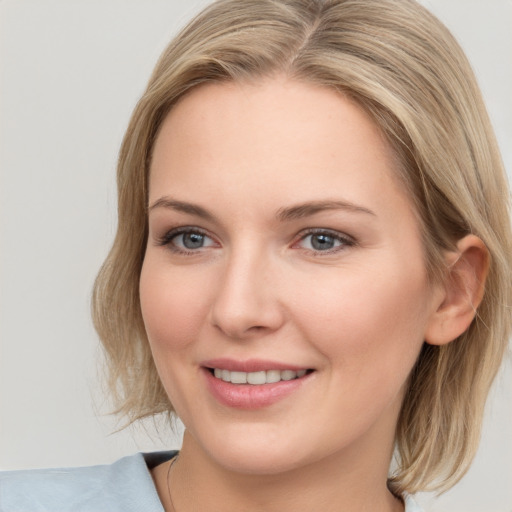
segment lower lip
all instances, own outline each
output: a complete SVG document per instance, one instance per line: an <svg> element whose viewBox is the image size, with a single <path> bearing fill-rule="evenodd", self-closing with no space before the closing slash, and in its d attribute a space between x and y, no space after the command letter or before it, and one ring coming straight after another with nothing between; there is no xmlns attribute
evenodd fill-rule
<svg viewBox="0 0 512 512"><path fill-rule="evenodd" d="M203 368L209 390L218 402L229 407L249 410L253 410L267 407L283 399L299 389L309 378L311 374L307 374L302 377L287 381L282 381L260 385L242 384L234 384L215 377L208 369Z"/></svg>

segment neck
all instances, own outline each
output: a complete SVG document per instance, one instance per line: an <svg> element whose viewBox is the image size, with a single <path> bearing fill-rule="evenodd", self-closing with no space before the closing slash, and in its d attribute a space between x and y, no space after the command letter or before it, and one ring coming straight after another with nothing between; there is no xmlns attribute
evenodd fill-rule
<svg viewBox="0 0 512 512"><path fill-rule="evenodd" d="M221 466L206 453L190 434L186 431L179 459L171 470L170 485L175 511L167 498L167 482L161 482L167 479L167 471L162 467L159 476L155 475L159 492L167 512L184 512L195 510L213 511L218 510L241 510L252 512L264 510L269 512L316 511L320 509L326 512L343 510L350 511L370 511L394 512L403 511L403 505L388 490L386 485L387 469L391 455L387 453L387 464L380 465L377 457L369 466L359 448L357 458L337 453L300 467L269 475L240 473Z"/></svg>

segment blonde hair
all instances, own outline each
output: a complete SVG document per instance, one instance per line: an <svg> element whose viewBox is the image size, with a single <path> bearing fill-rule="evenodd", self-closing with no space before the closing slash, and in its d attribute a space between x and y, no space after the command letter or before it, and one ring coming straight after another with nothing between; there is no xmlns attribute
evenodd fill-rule
<svg viewBox="0 0 512 512"><path fill-rule="evenodd" d="M139 279L147 237L147 189L152 148L161 123L174 104L190 90L205 82L252 80L279 73L294 79L336 89L357 102L378 124L399 158L399 175L408 188L422 228L428 272L433 280L443 279L442 253L468 232L475 234L486 244L490 255L490 268L483 300L471 327L455 341L442 347L425 344L410 377L396 431L398 469L389 482L395 492L449 488L465 473L476 451L486 397L503 357L511 327L511 258L512 250L506 177L482 98L467 59L450 33L435 17L413 0L218 0L202 12L174 40L163 53L134 112L121 147L118 168L118 228L114 244L96 280L93 296L93 321L105 348L110 370L110 384L121 412L133 420L172 410L153 363L141 315L139 299Z"/></svg>

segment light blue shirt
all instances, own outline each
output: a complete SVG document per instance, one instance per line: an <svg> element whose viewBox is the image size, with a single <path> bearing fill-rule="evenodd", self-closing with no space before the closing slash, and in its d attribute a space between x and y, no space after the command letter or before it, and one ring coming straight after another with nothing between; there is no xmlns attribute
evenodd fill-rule
<svg viewBox="0 0 512 512"><path fill-rule="evenodd" d="M123 458L110 465L95 466L75 468L10 471L0 473L0 512L164 512L150 473L150 469L172 458L178 452L156 452L148 454L137 454ZM411 496L404 496L406 512L422 512Z"/></svg>

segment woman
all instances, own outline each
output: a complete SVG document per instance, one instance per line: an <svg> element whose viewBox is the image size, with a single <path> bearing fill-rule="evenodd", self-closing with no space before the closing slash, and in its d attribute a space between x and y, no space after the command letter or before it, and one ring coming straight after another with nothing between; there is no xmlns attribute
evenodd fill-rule
<svg viewBox="0 0 512 512"><path fill-rule="evenodd" d="M480 96L465 57L444 27L416 3L408 1L226 1L215 3L188 26L165 51L132 118L121 151L119 166L119 227L114 246L96 282L93 317L112 365L112 389L117 390L120 409L132 420L174 409L187 428L180 453L128 458L111 467L56 473L6 474L2 481L5 510L25 509L37 500L49 509L108 510L247 510L418 510L409 495L419 490L449 487L465 472L475 451L485 397L502 358L510 328L510 231L504 172ZM395 472L387 478L394 446L399 460Z"/></svg>

